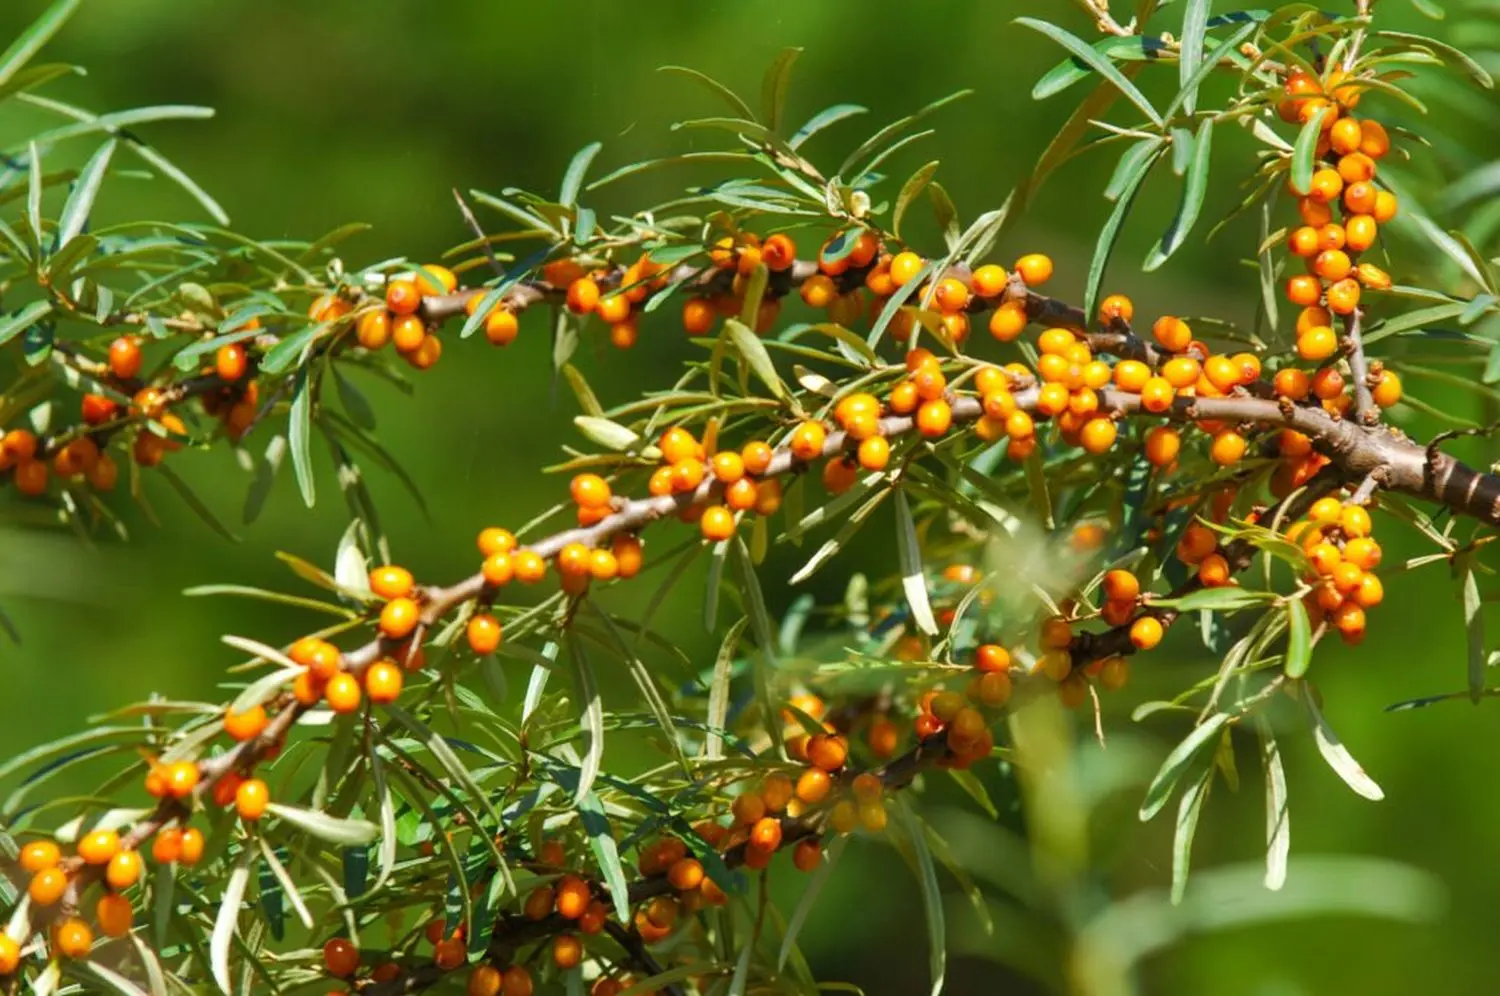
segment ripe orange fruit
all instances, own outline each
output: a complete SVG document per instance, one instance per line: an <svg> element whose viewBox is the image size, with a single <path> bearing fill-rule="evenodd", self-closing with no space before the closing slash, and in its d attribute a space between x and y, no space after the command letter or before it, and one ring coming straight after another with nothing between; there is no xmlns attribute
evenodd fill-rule
<svg viewBox="0 0 1500 996"><path fill-rule="evenodd" d="M76 919L66 919L55 928L55 943L57 951L67 958L80 959L88 955L94 940L92 931L83 921Z"/></svg>
<svg viewBox="0 0 1500 996"><path fill-rule="evenodd" d="M735 530L735 522L733 514L727 507L720 505L716 505L705 508L699 522L701 532L704 538L713 542L723 541L733 537Z"/></svg>
<svg viewBox="0 0 1500 996"><path fill-rule="evenodd" d="M50 867L37 872L32 878L28 887L28 893L33 903L39 906L49 906L58 902L66 891L68 884L68 876L60 867Z"/></svg>
<svg viewBox="0 0 1500 996"><path fill-rule="evenodd" d="M110 887L118 891L128 888L139 880L143 867L143 862L139 852L132 850L120 850L112 856L106 868L106 880Z"/></svg>
<svg viewBox="0 0 1500 996"><path fill-rule="evenodd" d="M20 949L18 943L7 934L0 932L0 976L8 976L15 972L20 963ZM598 985L596 984L594 991L594 996L598 996Z"/></svg>
<svg viewBox="0 0 1500 996"><path fill-rule="evenodd" d="M56 866L61 861L61 853L57 844L50 840L36 840L27 843L21 850L19 857L20 867L25 871L33 874L42 870Z"/></svg>
<svg viewBox="0 0 1500 996"><path fill-rule="evenodd" d="M1163 635L1163 628L1161 623L1155 616L1145 615L1136 620L1130 627L1129 634L1132 643L1138 650L1150 650L1159 644Z"/></svg>
<svg viewBox="0 0 1500 996"><path fill-rule="evenodd" d="M414 601L406 597L396 597L387 602L380 613L379 624L382 633L391 639L400 640L410 635L419 622L420 614L418 607Z"/></svg>
<svg viewBox="0 0 1500 996"><path fill-rule="evenodd" d="M329 679L322 694L330 709L336 713L345 714L354 711L360 705L361 695L359 681L346 672L341 672Z"/></svg>
<svg viewBox="0 0 1500 996"><path fill-rule="evenodd" d="M364 675L365 689L371 701L380 704L389 704L398 700L404 681L402 669L391 660L380 660L370 666Z"/></svg>
<svg viewBox="0 0 1500 996"><path fill-rule="evenodd" d="M242 781L235 793L235 803L237 812L241 819L252 822L260 819L266 810L269 803L269 792L266 784L262 779L253 778Z"/></svg>
<svg viewBox="0 0 1500 996"><path fill-rule="evenodd" d="M939 398L923 402L917 412L916 423L919 431L924 437L935 438L944 435L951 426L952 418L951 408L947 401Z"/></svg>
<svg viewBox="0 0 1500 996"><path fill-rule="evenodd" d="M420 307L422 295L415 282L409 279L399 278L388 282L385 295L386 307L393 314L399 316L413 315Z"/></svg>
<svg viewBox="0 0 1500 996"><path fill-rule="evenodd" d="M143 361L139 338L135 336L120 336L111 343L108 353L108 361L111 372L114 376L123 380L134 378L140 371Z"/></svg>
<svg viewBox="0 0 1500 996"><path fill-rule="evenodd" d="M119 938L128 935L132 926L133 911L129 900L117 894L106 894L101 896L96 905L96 917L101 933L108 937Z"/></svg>
<svg viewBox="0 0 1500 996"><path fill-rule="evenodd" d="M502 626L494 615L487 613L478 613L470 619L467 628L467 639L473 652L482 656L495 652L502 640Z"/></svg>
<svg viewBox="0 0 1500 996"><path fill-rule="evenodd" d="M1053 262L1049 257L1043 254L1027 254L1018 259L1015 265L1014 270L1029 287L1039 286L1047 281L1053 275Z"/></svg>

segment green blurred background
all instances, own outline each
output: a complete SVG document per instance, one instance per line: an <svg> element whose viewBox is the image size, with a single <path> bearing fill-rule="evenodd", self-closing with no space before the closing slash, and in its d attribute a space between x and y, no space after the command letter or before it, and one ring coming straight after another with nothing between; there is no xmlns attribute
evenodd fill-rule
<svg viewBox="0 0 1500 996"><path fill-rule="evenodd" d="M1060 57L1054 45L1010 22L1020 13L1053 18L1084 35L1088 27L1063 0L875 4L840 1L656 5L299 0L93 0L46 53L89 69L53 92L102 111L152 103L200 103L218 108L213 122L154 125L145 134L219 198L240 230L259 238L314 237L350 219L376 224L344 251L357 263L398 255L430 260L466 237L449 189L521 187L552 191L575 148L602 139L601 169L702 143L669 122L720 111L703 91L654 69L670 62L698 67L754 97L762 70L783 46L802 46L788 116L799 121L831 102L860 102L873 112L817 138L811 152L833 161L881 124L960 87L977 93L932 119L939 132L898 156L888 188L930 158L966 218L999 204L1071 110L1079 90L1036 103L1030 84ZM1488 794L1488 749L1498 741L1493 707L1457 705L1386 715L1387 703L1462 686L1466 649L1456 589L1437 569L1389 577L1387 599L1358 655L1330 646L1315 661L1330 720L1389 796L1382 805L1358 800L1331 775L1303 730L1285 736L1294 816L1293 853L1379 855L1431 871L1447 885L1447 903L1435 920L1418 924L1329 917L1228 932L1175 945L1146 964L1146 991L1259 995L1492 991L1489 923L1500 875L1489 863L1500 807ZM238 528L247 475L222 451L181 456L175 464L243 538L232 546L210 533L159 480L149 484L160 525L130 510L131 542L81 546L66 530L12 529L0 536L0 601L25 638L4 651L0 757L76 728L84 717L147 694L210 695L235 655L217 641L225 631L290 639L308 620L246 602L182 599L180 589L212 580L295 588L271 554L283 549L328 565L346 520L332 475L322 475L317 510L305 510L285 473L260 521ZM409 401L372 383L384 439L428 495L429 519L389 477L371 476L398 558L426 578L451 578L473 570L472 535L485 523L520 523L554 499L560 485L536 472L570 439L571 395L550 389L546 322L538 315L504 353L475 340L451 348ZM882 994L926 991L918 892L898 858L879 846L859 843L804 937L816 973ZM1253 231L1242 225L1148 277L1134 272L1175 200L1174 183L1155 178L1117 254L1112 286L1131 291L1140 313L1210 313L1244 321L1254 312ZM1077 293L1106 203L1100 195L1114 156L1079 160L1059 173L1000 252L1046 251L1059 260L1061 292ZM644 325L640 347L621 355L598 335L586 340L578 361L607 405L669 380L687 355L673 317ZM1103 811L1095 828L1106 884L1120 894L1167 881L1171 811L1142 831L1133 816L1138 786ZM1259 860L1264 835L1260 780L1252 750L1242 751L1240 793L1216 792L1197 841L1199 865ZM1463 126L1470 150L1419 151L1410 174L1437 177L1495 153L1500 130L1475 134L1498 110L1492 100L1464 110L1437 103L1433 130ZM983 956L996 942L956 925L950 992L1040 991ZM1179 634L1167 651L1140 662L1130 701L1180 687L1212 665L1191 634ZM176 188L121 179L104 195L101 210L119 218L200 217ZM1137 731L1123 706L1109 716L1110 750L1145 778L1178 727L1158 720ZM704 664L717 644L699 623L699 599L690 583L662 615L663 627ZM835 597L849 571L890 566L895 542L878 526L813 588ZM1220 178L1204 217L1215 217L1237 200L1250 144L1224 128ZM656 174L613 187L599 208L628 210L670 195L674 178ZM775 609L795 595L778 582L807 552L777 551L763 577ZM7 37L42 9L39 0L0 3L0 37ZM1394 525L1387 564L1416 546ZM1432 27L1390 0L1392 25ZM1177 74L1167 69L1147 89L1168 94ZM963 853L993 859L981 833ZM948 912L958 925L970 915L961 899ZM1434 423L1413 419L1406 427L1430 435Z"/></svg>

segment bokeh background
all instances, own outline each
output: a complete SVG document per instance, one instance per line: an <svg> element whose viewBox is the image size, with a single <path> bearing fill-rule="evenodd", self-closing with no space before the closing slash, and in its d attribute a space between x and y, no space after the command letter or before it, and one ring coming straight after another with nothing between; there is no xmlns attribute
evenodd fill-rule
<svg viewBox="0 0 1500 996"><path fill-rule="evenodd" d="M466 237L449 189L555 188L574 149L602 139L601 169L703 144L670 121L720 112L709 95L655 68L671 62L702 68L752 97L764 68L785 45L806 48L795 70L789 117L800 120L832 102L863 103L872 113L820 136L811 152L833 161L881 124L960 87L976 93L931 119L938 132L892 162L887 192L929 158L966 218L1000 203L1069 113L1078 91L1035 103L1030 85L1060 58L1054 45L1011 23L1018 14L1052 17L1085 35L1089 27L1063 0L700 3L649 7L583 0L565 5L452 0L439 5L379 0L92 0L47 53L89 67L56 93L100 110L166 102L213 105L214 121L152 126L146 134L218 197L241 230L258 238L313 237L352 219L376 225L345 248L350 260L433 259ZM1389 796L1381 805L1355 798L1325 767L1304 730L1286 734L1296 856L1371 855L1429 872L1443 884L1442 902L1420 923L1325 915L1183 939L1145 963L1145 991L1257 996L1422 990L1449 993L1493 990L1492 915L1500 881L1494 850L1500 795L1487 789L1500 730L1493 703L1385 714L1391 702L1463 686L1465 647L1458 593L1441 566L1387 578L1387 600L1358 653L1328 646L1314 664L1331 722ZM259 522L238 524L247 476L225 452L184 455L176 465L243 538L232 546L211 533L158 481L149 488L160 522L128 509L132 540L87 545L16 507L0 540L0 602L24 638L0 651L0 757L77 728L84 717L154 692L211 696L233 654L217 640L225 631L289 639L307 620L251 603L180 597L182 588L216 580L295 589L275 550L328 564L346 520L331 474L322 476L318 508L305 510L285 473ZM525 522L560 486L537 472L571 440L572 397L549 383L546 322L538 317L504 353L472 339L421 378L414 402L371 383L385 441L423 486L432 513L426 517L390 478L371 479L399 558L427 578L453 578L473 569L472 537L481 524ZM883 995L926 991L919 893L899 859L876 844L857 845L803 937L815 972ZM1213 314L1246 321L1254 309L1253 229L1236 225L1206 250L1198 242L1155 276L1135 272L1176 201L1171 177L1157 177L1146 190L1117 255L1111 286L1130 290L1141 313ZM1106 203L1100 195L1114 156L1079 159L1057 174L1000 252L1046 251L1058 259L1060 291L1077 293ZM1143 830L1133 816L1138 785L1096 814L1099 886L1123 896L1168 880L1171 811ZM645 324L639 348L621 355L599 335L585 341L578 361L607 405L668 380L688 355L674 318ZM1241 751L1241 791L1216 791L1197 839L1200 866L1259 861L1264 837L1260 778L1251 749ZM1435 101L1428 131L1463 128L1464 149L1438 138L1406 170L1432 186L1500 152L1495 100ZM951 992L1042 991L986 954L1015 946L963 926L967 907L953 902ZM1132 779L1147 778L1178 727L1157 719L1137 727L1119 705L1107 716L1111 752ZM1177 634L1168 649L1140 662L1130 700L1179 687L1212 666L1192 634ZM118 180L100 208L120 218L199 217L175 187ZM687 583L662 614L663 629L707 665L717 644L700 624L698 586ZM1251 145L1221 128L1217 181L1204 217L1215 218L1238 199ZM834 597L851 570L889 567L895 538L878 524L812 590ZM613 187L598 207L628 210L670 194L674 177L655 174ZM780 581L807 551L776 551L763 578L774 609L796 595ZM988 867L1014 859L966 823L961 852ZM1390 0L1390 24L1470 41ZM39 0L0 3L0 40L42 9ZM1427 384L1430 398L1478 418L1477 396ZM1411 536L1392 526L1387 564L1417 548ZM1439 423L1405 411L1410 431L1429 435ZM1377 907L1387 880L1356 884ZM1024 927L1026 912L1011 906L1001 932ZM1168 94L1177 75L1166 70L1147 89ZM919 223L916 241L939 244Z"/></svg>

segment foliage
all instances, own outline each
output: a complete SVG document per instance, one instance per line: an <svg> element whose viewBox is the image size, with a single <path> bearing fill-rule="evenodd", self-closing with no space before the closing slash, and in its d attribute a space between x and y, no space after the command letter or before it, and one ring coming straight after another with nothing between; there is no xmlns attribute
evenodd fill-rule
<svg viewBox="0 0 1500 996"><path fill-rule="evenodd" d="M0 183L1 338L16 361L4 398L0 460L16 489L84 536L118 527L116 483L142 504L156 476L220 534L233 533L172 468L181 449L228 446L256 469L242 518L252 522L285 464L312 506L316 460L332 460L351 522L329 569L285 555L302 587L280 592L224 583L195 591L272 600L320 625L287 646L228 634L245 659L228 702L144 701L0 766L16 786L2 806L0 977L35 990L290 992L342 977L364 994L463 984L470 992L818 990L795 940L852 833L889 842L919 881L934 993L942 988L948 944L944 884L958 887L987 931L996 925L957 833L981 833L1013 858L1001 888L1037 915L995 946L1018 968L1061 990L1131 992L1136 962L1182 932L1328 908L1410 919L1431 910L1431 885L1407 870L1357 862L1292 865L1283 739L1309 735L1335 774L1363 798L1384 795L1332 730L1312 678L1323 639L1360 643L1383 598L1382 572L1450 566L1470 639L1465 696L1488 696L1481 553L1500 517L1500 479L1445 455L1441 444L1478 424L1418 442L1399 430L1404 411L1442 412L1398 377L1496 396L1496 262L1493 164L1465 161L1459 136L1440 136L1453 181L1439 202L1417 203L1408 172L1436 168L1414 123L1426 99L1464 100L1453 73L1488 88L1493 55L1382 28L1369 0L1335 16L1306 4L1216 14L1201 0L1117 20L1102 0L1077 0L1103 36L1093 44L1058 23L1020 19L1065 55L1032 95L1087 90L1034 169L1000 206L965 224L930 163L903 180L880 172L957 93L877 130L837 161L811 154L864 112L838 103L796 126L785 117L795 49L768 68L757 103L691 68L669 67L726 108L676 127L725 142L602 172L598 143L578 151L551 195L510 189L458 198L472 236L438 265L395 259L353 269L336 252L358 225L306 242L259 242L233 232L214 200L137 133L158 120L207 117L205 108L164 106L96 114L41 95L75 67L33 61L79 3L60 0L0 57L0 97L61 121L9 150ZM380 439L360 378L407 381L476 334L508 346L527 311L550 315L554 375L577 399L580 443L552 470L572 475L569 498L520 527L479 532L480 570L452 584L419 583L399 565L364 479L385 472L418 491ZM1101 697L1128 687L1133 659L1187 616L1223 664L1135 715L1181 734L1139 800L1144 821L1176 802L1171 891L1109 900L1086 858L1088 824L1111 777L1075 751L1061 710L1091 710L1102 739ZM1130 299L1104 292L1113 250L1143 183L1180 176L1180 203L1142 267L1153 271L1236 216L1257 217L1261 307L1254 327L1164 315L1138 336ZM1043 183L1064 161L1097 151L1119 154L1081 308L1042 293L1053 261L1031 252L1006 269L988 262ZM1194 831L1214 788L1239 784L1235 743L1254 743L1267 798L1264 885L1284 902L1246 901L1242 868L1188 877ZM773 543L806 549L801 582L865 539L877 508L894 518L892 577L850 579L843 601L771 616L757 575ZM605 409L574 355L601 328L622 349L676 309L703 357L632 401ZM214 222L90 224L101 187L140 175L178 184ZM698 559L710 562L703 622L723 640L714 662L691 661L652 627L662 599ZM601 191L653 169L712 167L730 174L627 216L592 208ZM1201 233L1232 125L1257 144L1238 166L1244 194L1229 218ZM770 901L768 868L782 849L810 883L790 912ZM47 779L81 766L109 771L92 796L40 801ZM1435 552L1383 566L1375 526L1419 532ZM662 574L642 612L620 613L605 592L659 565ZM923 805L950 780L989 821ZM924 254L899 234L929 208L943 245ZM598 676L606 666L630 673L640 698L605 702ZM1386 907L1369 907L1335 883L1370 876L1385 884ZM1024 819L1002 826L990 786L1014 788ZM501 658L531 669L517 710ZM783 302L796 293L812 320L783 323Z"/></svg>

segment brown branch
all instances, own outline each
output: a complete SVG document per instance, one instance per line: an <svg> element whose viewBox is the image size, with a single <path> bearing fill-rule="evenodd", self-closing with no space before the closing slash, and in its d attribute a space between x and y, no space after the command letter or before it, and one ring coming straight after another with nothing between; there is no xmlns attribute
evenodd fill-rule
<svg viewBox="0 0 1500 996"><path fill-rule="evenodd" d="M1374 425L1381 417L1373 399L1370 372L1363 346L1361 330L1361 310L1357 309L1343 318L1345 332L1344 347L1350 367L1354 390L1356 418L1365 425Z"/></svg>

